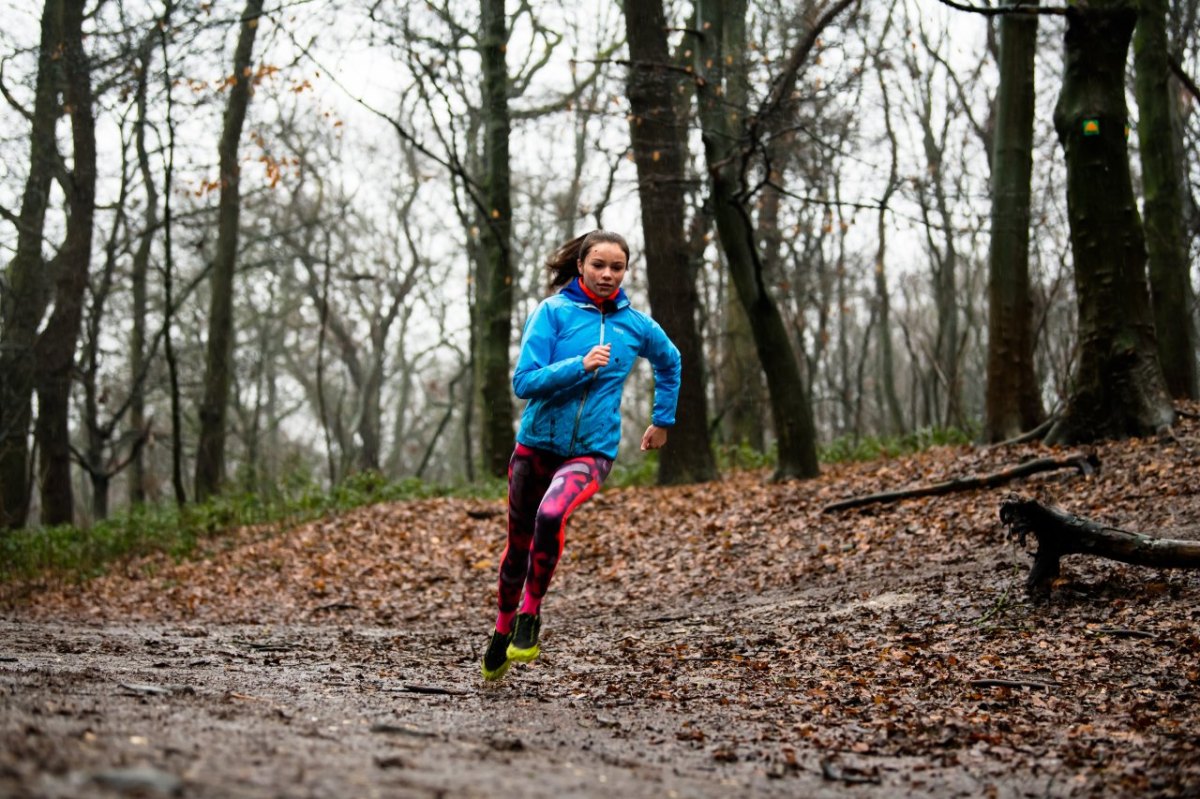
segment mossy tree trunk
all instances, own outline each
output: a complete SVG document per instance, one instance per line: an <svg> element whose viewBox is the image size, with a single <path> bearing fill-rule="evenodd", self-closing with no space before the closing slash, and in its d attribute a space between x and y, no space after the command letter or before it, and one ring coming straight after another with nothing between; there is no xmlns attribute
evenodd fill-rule
<svg viewBox="0 0 1200 799"><path fill-rule="evenodd" d="M985 427L984 436L992 442L1005 440L1034 427L1041 421L1042 407L1034 367L1033 309L1030 290L1028 257L1035 90L1034 61L1038 25L1036 15L1004 15L1000 23L1000 71L992 167L992 227L988 282L989 317Z"/></svg>
<svg viewBox="0 0 1200 799"><path fill-rule="evenodd" d="M474 339L476 376L475 382L481 398L480 407L481 454L483 466L487 473L496 477L504 477L514 444L510 357L513 299L513 269L511 261L512 208L510 178L510 124L506 51L508 36L503 0L481 0L481 49L483 73L484 167L484 196L487 218L482 228L483 243L477 288L478 330Z"/></svg>
<svg viewBox="0 0 1200 799"><path fill-rule="evenodd" d="M1138 107L1138 134L1143 176L1145 230L1149 262L1149 275L1159 357L1170 396L1180 398L1198 399L1195 329L1189 309L1191 297L1190 268L1183 224L1183 193L1181 185L1184 163L1172 120L1172 78L1168 61L1167 0L1139 0L1134 42L1136 80L1135 89Z"/></svg>
<svg viewBox="0 0 1200 799"><path fill-rule="evenodd" d="M1131 183L1126 136L1125 73L1126 57L1137 16L1136 6L1126 0L1095 0L1087 6L1071 6L1067 14L1064 79L1053 119L1066 158L1068 210L1078 308L1079 362L1064 416L1047 435L1051 441L1080 441L1150 434L1174 421L1174 414L1159 363L1147 282L1145 241Z"/></svg>
<svg viewBox="0 0 1200 799"><path fill-rule="evenodd" d="M49 284L42 246L46 214L57 156L56 139L62 61L58 56L62 35L62 0L46 0L42 14L36 83L30 130L30 161L17 222L16 250L5 271L6 289L0 296L0 530L22 528L27 520L29 493L29 436L35 375L34 342L48 304Z"/></svg>
<svg viewBox="0 0 1200 799"><path fill-rule="evenodd" d="M89 61L83 46L83 2L64 2L62 16L64 77L63 102L71 122L72 162L63 185L68 211L64 242L57 255L54 309L34 348L37 365L38 416L34 434L39 447L39 480L42 522L47 525L70 524L74 519L71 467L72 460L69 427L69 401L75 363L75 352L80 332L84 295L88 285L95 206L96 165L96 132Z"/></svg>
<svg viewBox="0 0 1200 799"><path fill-rule="evenodd" d="M220 198L218 204L218 232L211 279L211 295L203 398L199 413L201 427L197 451L194 487L196 500L203 500L219 491L225 478L226 422L231 381L234 343L233 310L234 306L233 286L237 257L241 204L240 191L239 143L251 96L253 47L265 0L248 0L239 22L241 26L235 52L232 77L233 81L226 107L219 147Z"/></svg>

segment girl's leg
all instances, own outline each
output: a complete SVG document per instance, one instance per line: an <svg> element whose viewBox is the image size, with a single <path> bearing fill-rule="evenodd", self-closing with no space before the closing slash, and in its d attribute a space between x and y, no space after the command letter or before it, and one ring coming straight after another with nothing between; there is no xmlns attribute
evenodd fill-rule
<svg viewBox="0 0 1200 799"><path fill-rule="evenodd" d="M508 531L506 547L502 556L499 572L497 630L502 633L510 633L526 579L537 510L554 474L554 469L562 459L518 443L510 460L508 472Z"/></svg>
<svg viewBox="0 0 1200 799"><path fill-rule="evenodd" d="M612 468L612 460L599 456L584 456L567 460L558 466L537 510L534 526L529 572L526 582L524 599L520 609L520 613L537 614L564 546L566 525L569 516L576 508L595 494Z"/></svg>

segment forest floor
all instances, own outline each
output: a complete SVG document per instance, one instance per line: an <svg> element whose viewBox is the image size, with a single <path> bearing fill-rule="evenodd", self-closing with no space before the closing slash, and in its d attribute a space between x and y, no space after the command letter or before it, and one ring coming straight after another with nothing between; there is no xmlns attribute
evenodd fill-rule
<svg viewBox="0 0 1200 799"><path fill-rule="evenodd" d="M494 579L504 535L503 502L439 499L369 507L285 530L243 529L214 539L205 559L177 564L162 558L135 561L83 586L43 585L0 604L0 796L358 797L362 796L941 797L1200 796L1200 571L1145 569L1082 556L1070 556L1048 599L1033 601L1023 594L1030 554L1009 540L996 511L1011 491L1123 528L1176 538L1200 538L1200 406L1188 406L1174 438L1099 444L1100 473L1050 472L997 488L823 514L822 506L843 497L990 472L1052 452L1037 445L940 448L909 457L827 467L816 480L772 485L764 473L740 473L706 486L605 490L573 517L565 555L543 610L543 656L495 684L483 684L478 665L493 618Z"/></svg>

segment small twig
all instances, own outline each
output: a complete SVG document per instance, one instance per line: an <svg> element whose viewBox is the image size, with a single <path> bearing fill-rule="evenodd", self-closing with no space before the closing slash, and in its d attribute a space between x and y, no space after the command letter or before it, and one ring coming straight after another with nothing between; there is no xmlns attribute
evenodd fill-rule
<svg viewBox="0 0 1200 799"><path fill-rule="evenodd" d="M1099 635L1108 635L1116 637L1140 638L1149 639L1157 639L1159 636L1155 633L1147 631L1127 628L1098 628L1090 632Z"/></svg>
<svg viewBox="0 0 1200 799"><path fill-rule="evenodd" d="M271 700L259 697L231 691L226 694L227 699L233 699L245 701L271 703Z"/></svg>
<svg viewBox="0 0 1200 799"><path fill-rule="evenodd" d="M1023 687L1032 688L1037 688L1049 691L1051 688L1056 687L1056 684L1029 680L1019 680L992 678L977 679L971 680L967 683L973 687L998 687L1019 688Z"/></svg>
<svg viewBox="0 0 1200 799"><path fill-rule="evenodd" d="M463 696L470 695L471 692L459 689L447 688L439 686L422 685L418 684L406 684L397 688L389 688L387 691L401 693L411 693L431 695L442 695Z"/></svg>
<svg viewBox="0 0 1200 799"><path fill-rule="evenodd" d="M424 730L406 725L387 723L378 723L370 726L370 731L374 733L391 734L397 734L415 737L428 738L436 737L437 733L432 731Z"/></svg>
<svg viewBox="0 0 1200 799"><path fill-rule="evenodd" d="M872 769L869 773L861 770L838 766L825 759L821 759L820 764L823 777L827 780L838 781L849 784L880 784L881 780L877 769Z"/></svg>
<svg viewBox="0 0 1200 799"><path fill-rule="evenodd" d="M334 602L315 607L311 612L315 613L327 611L335 611L356 610L361 609L357 604L346 602Z"/></svg>
<svg viewBox="0 0 1200 799"><path fill-rule="evenodd" d="M1040 424L1030 430L1021 433L1011 438L988 445L983 449L987 450L1024 443L1040 438L1046 433L1058 418L1057 414L1051 414Z"/></svg>

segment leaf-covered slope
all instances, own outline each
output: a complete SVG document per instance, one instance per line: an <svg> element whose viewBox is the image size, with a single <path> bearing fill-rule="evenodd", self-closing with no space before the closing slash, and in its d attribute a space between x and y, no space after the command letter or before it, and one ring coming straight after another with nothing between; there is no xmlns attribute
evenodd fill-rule
<svg viewBox="0 0 1200 799"><path fill-rule="evenodd" d="M905 458L828 467L817 480L775 485L761 473L737 474L707 486L604 491L574 516L566 551L544 607L543 658L506 678L504 690L535 690L539 700L604 709L666 759L674 749L707 751L715 761L755 758L781 774L794 767L798 750L920 759L905 779L919 792L923 768L960 765L977 777L1004 781L1011 770L1047 775L1049 795L1194 795L1200 791L1200 736L1193 721L1200 702L1200 572L1157 571L1072 555L1048 602L1032 603L1022 594L1029 558L1007 539L996 512L1011 490L1117 526L1178 538L1199 536L1200 425L1188 415L1172 439L1114 442L1096 448L1102 471L1086 479L1069 470L1037 475L1005 487L826 514L821 509L833 499L998 470L1048 451L1032 446L992 449L944 448ZM229 535L208 559L176 565L160 560L131 564L121 573L80 587L41 593L18 616L174 620L196 625L228 622L394 628L394 645L369 655L385 671L399 668L466 686L478 684L477 659L493 617L493 587L504 535L504 503L438 499L366 508L278 534L250 529Z"/></svg>

